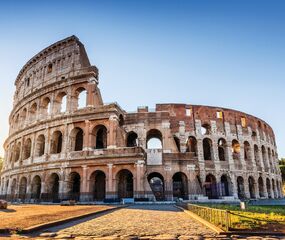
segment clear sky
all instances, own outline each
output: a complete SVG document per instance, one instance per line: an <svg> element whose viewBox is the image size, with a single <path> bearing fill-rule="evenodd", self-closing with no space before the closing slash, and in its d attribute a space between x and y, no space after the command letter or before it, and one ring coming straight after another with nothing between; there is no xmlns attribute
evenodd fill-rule
<svg viewBox="0 0 285 240"><path fill-rule="evenodd" d="M111 1L70 1L25 1L0 1L0 74L1 88L0 101L1 105L0 132L0 141L1 147L8 133L8 117L11 110L15 79L20 69L33 55L54 42L74 34L84 43L91 62L100 69L100 89L105 102L117 101L124 109L132 111L142 104L153 108L155 103L176 102L221 106L240 110L262 118L272 126L275 132L278 145L279 157L285 157L285 103L284 98L285 74L285 1L272 0L204 1L177 0ZM0 147L0 156L4 150Z"/></svg>

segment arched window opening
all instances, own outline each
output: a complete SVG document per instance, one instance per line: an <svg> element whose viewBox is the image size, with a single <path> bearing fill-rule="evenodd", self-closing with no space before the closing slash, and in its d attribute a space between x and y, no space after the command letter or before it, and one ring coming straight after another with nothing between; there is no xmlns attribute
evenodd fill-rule
<svg viewBox="0 0 285 240"><path fill-rule="evenodd" d="M47 187L48 197L47 195L48 200L52 201L53 202L58 202L59 200L59 178L58 174L54 173L52 173L48 180Z"/></svg>
<svg viewBox="0 0 285 240"><path fill-rule="evenodd" d="M204 160L212 160L212 142L209 138L205 138L204 140L203 138L203 148Z"/></svg>
<svg viewBox="0 0 285 240"><path fill-rule="evenodd" d="M25 107L22 112L20 118L21 116L21 121L24 122L26 121L27 114L27 110Z"/></svg>
<svg viewBox="0 0 285 240"><path fill-rule="evenodd" d="M138 135L134 132L132 131L128 133L127 138L127 147L137 147L138 145Z"/></svg>
<svg viewBox="0 0 285 240"><path fill-rule="evenodd" d="M11 191L10 189L11 193L11 200L15 200L17 197L17 190L16 179L13 179L11 187Z"/></svg>
<svg viewBox="0 0 285 240"><path fill-rule="evenodd" d="M226 145L227 147L226 140L222 138L218 140L218 150L219 160L221 161L225 161L226 159Z"/></svg>
<svg viewBox="0 0 285 240"><path fill-rule="evenodd" d="M240 145L238 141L237 140L233 140L232 143L232 155L234 160L239 160L240 158Z"/></svg>
<svg viewBox="0 0 285 240"><path fill-rule="evenodd" d="M153 130L149 130L147 134L147 149L162 149L162 135L160 131L156 129L151 129Z"/></svg>
<svg viewBox="0 0 285 240"><path fill-rule="evenodd" d="M240 175L237 179L238 196L239 199L245 199L244 183L244 180Z"/></svg>
<svg viewBox="0 0 285 240"><path fill-rule="evenodd" d="M177 151L180 152L180 139L178 137L174 136L174 140L177 148Z"/></svg>
<svg viewBox="0 0 285 240"><path fill-rule="evenodd" d="M72 146L72 148L71 146L73 152L74 151L82 151L83 149L83 144L84 134L82 129L78 127L76 127L76 128L72 130L71 135L71 140L70 138Z"/></svg>
<svg viewBox="0 0 285 240"><path fill-rule="evenodd" d="M248 141L245 141L244 144L244 157L245 161L250 161L251 159L251 149L250 145Z"/></svg>
<svg viewBox="0 0 285 240"><path fill-rule="evenodd" d="M164 192L164 180L163 176L160 173L154 172L150 174L149 174L147 178L151 189L153 194L155 197L157 201L163 201L165 199Z"/></svg>
<svg viewBox="0 0 285 240"><path fill-rule="evenodd" d="M40 157L40 156L44 155L45 149L45 136L42 134L38 136L36 143L36 148L35 155L36 157Z"/></svg>
<svg viewBox="0 0 285 240"><path fill-rule="evenodd" d="M61 153L62 149L62 143L63 137L61 132L60 131L56 131L52 134L51 145L51 154L56 154Z"/></svg>
<svg viewBox="0 0 285 240"><path fill-rule="evenodd" d="M40 199L41 191L41 178L39 176L35 176L32 181L31 192L32 192L31 197L31 198L36 200Z"/></svg>
<svg viewBox="0 0 285 240"><path fill-rule="evenodd" d="M93 200L96 201L102 201L105 199L106 195L106 176L104 172L99 170L98 170L91 174L90 183L91 184L90 188L93 193Z"/></svg>
<svg viewBox="0 0 285 240"><path fill-rule="evenodd" d="M252 199L256 198L255 193L255 183L254 178L250 176L248 179L248 184L250 196L251 200Z"/></svg>
<svg viewBox="0 0 285 240"><path fill-rule="evenodd" d="M209 199L214 199L218 198L217 184L215 176L211 174L208 174L206 177L205 186L204 184L206 196L208 196Z"/></svg>
<svg viewBox="0 0 285 240"><path fill-rule="evenodd" d="M252 131L252 140L255 141L257 140L257 133L254 131Z"/></svg>
<svg viewBox="0 0 285 240"><path fill-rule="evenodd" d="M19 192L19 197L21 200L25 200L26 196L27 186L27 179L26 177L22 177L20 181Z"/></svg>
<svg viewBox="0 0 285 240"><path fill-rule="evenodd" d="M86 107L87 105L87 92L84 88L80 88L76 90L76 92L78 100L77 109L81 109Z"/></svg>
<svg viewBox="0 0 285 240"><path fill-rule="evenodd" d="M51 113L51 103L49 98L47 96L43 101L42 105L43 109L43 114L48 115L52 114Z"/></svg>
<svg viewBox="0 0 285 240"><path fill-rule="evenodd" d="M262 157L264 165L264 166L268 168L269 166L268 165L266 153L266 150L264 146L262 146L261 149L262 153Z"/></svg>
<svg viewBox="0 0 285 240"><path fill-rule="evenodd" d="M124 118L122 114L119 116L119 125L122 126L124 125Z"/></svg>
<svg viewBox="0 0 285 240"><path fill-rule="evenodd" d="M270 181L267 177L266 181L266 185L268 196L268 198L272 198L271 191L271 186Z"/></svg>
<svg viewBox="0 0 285 240"><path fill-rule="evenodd" d="M173 184L173 197L176 198L181 198L185 200L189 199L188 198L188 181L187 177L184 173L180 172L178 172L174 174L172 178Z"/></svg>
<svg viewBox="0 0 285 240"><path fill-rule="evenodd" d="M101 125L100 125L98 126L97 126L93 129L92 133L94 146L95 149L103 149L107 148L107 130L105 126Z"/></svg>
<svg viewBox="0 0 285 240"><path fill-rule="evenodd" d="M29 138L25 141L24 145L23 158L24 160L30 158L31 156L31 151L32 143L30 138Z"/></svg>
<svg viewBox="0 0 285 240"><path fill-rule="evenodd" d="M133 175L129 170L123 169L118 172L116 176L118 193L118 197L119 199L126 198L133 198Z"/></svg>
<svg viewBox="0 0 285 240"><path fill-rule="evenodd" d="M50 63L49 65L48 63L47 69L47 73L51 73L53 69L53 65Z"/></svg>
<svg viewBox="0 0 285 240"><path fill-rule="evenodd" d="M197 141L195 137L191 136L188 139L187 143L186 144L186 152L190 152L195 154L196 157L197 155Z"/></svg>
<svg viewBox="0 0 285 240"><path fill-rule="evenodd" d="M272 186L273 194L273 198L276 197L277 199L276 192L274 179L272 179Z"/></svg>
<svg viewBox="0 0 285 240"><path fill-rule="evenodd" d="M271 151L269 147L267 151L268 155L268 160L271 167L272 167L272 162L271 159L272 161L271 156Z"/></svg>
<svg viewBox="0 0 285 240"><path fill-rule="evenodd" d="M17 162L20 158L21 144L20 142L16 144L18 145L15 146L14 158L14 162Z"/></svg>
<svg viewBox="0 0 285 240"><path fill-rule="evenodd" d="M81 179L80 175L76 172L72 172L71 174L70 172L68 186L69 192L68 190L69 195L69 199L75 200L78 201L80 196L80 185Z"/></svg>
<svg viewBox="0 0 285 240"><path fill-rule="evenodd" d="M256 145L254 145L254 153L255 161L257 166L260 166L259 151L258 146Z"/></svg>
<svg viewBox="0 0 285 240"><path fill-rule="evenodd" d="M37 111L37 104L35 103L33 103L30 109L29 113L30 117L30 121L34 121L36 119Z"/></svg>
<svg viewBox="0 0 285 240"><path fill-rule="evenodd" d="M208 124L203 124L201 127L201 134L204 135L210 135L211 133L211 126Z"/></svg>
<svg viewBox="0 0 285 240"><path fill-rule="evenodd" d="M230 196L229 185L230 180L229 182L228 177L229 176L223 175L221 177L221 195L224 196Z"/></svg>
<svg viewBox="0 0 285 240"><path fill-rule="evenodd" d="M258 182L259 194L261 198L265 197L264 185L262 177L259 177Z"/></svg>

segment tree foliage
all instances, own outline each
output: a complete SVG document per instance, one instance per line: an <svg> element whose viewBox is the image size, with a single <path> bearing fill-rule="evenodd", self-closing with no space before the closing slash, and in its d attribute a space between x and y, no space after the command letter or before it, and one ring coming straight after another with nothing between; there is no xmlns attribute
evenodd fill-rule
<svg viewBox="0 0 285 240"><path fill-rule="evenodd" d="M279 166L281 171L283 183L285 180L285 158L281 158L279 161Z"/></svg>

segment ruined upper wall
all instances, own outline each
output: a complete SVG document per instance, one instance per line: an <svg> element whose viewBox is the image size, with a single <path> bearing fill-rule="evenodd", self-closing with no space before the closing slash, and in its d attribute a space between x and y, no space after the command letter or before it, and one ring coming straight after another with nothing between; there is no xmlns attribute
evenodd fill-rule
<svg viewBox="0 0 285 240"><path fill-rule="evenodd" d="M22 99L41 88L64 79L81 74L84 69L88 72L94 72L95 78L98 78L98 69L91 66L83 44L79 40L76 36L72 36L55 43L44 49L28 61L22 68L17 77L15 82L16 90L14 98L14 105L18 103Z"/></svg>

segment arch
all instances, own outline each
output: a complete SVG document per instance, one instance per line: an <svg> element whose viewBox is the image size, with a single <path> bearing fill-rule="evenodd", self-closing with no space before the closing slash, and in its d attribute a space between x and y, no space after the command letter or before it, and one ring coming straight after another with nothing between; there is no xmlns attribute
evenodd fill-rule
<svg viewBox="0 0 285 240"><path fill-rule="evenodd" d="M92 131L92 139L93 137L92 143L94 144L94 148L97 149L103 149L107 148L107 128L103 125L99 125L95 127L94 127Z"/></svg>
<svg viewBox="0 0 285 240"><path fill-rule="evenodd" d="M238 198L241 199L245 199L245 194L244 185L244 181L243 177L239 176L238 178L237 176L237 182Z"/></svg>
<svg viewBox="0 0 285 240"><path fill-rule="evenodd" d="M133 175L130 171L126 169L123 169L119 171L116 176L118 193L118 197L119 199L126 198L133 198Z"/></svg>
<svg viewBox="0 0 285 240"><path fill-rule="evenodd" d="M24 160L29 158L31 157L31 153L32 143L30 138L27 138L24 143L23 154L23 158Z"/></svg>
<svg viewBox="0 0 285 240"><path fill-rule="evenodd" d="M264 197L265 197L264 185L262 177L260 177L259 176L258 181L259 194L261 198Z"/></svg>
<svg viewBox="0 0 285 240"><path fill-rule="evenodd" d="M119 117L119 126L123 126L125 123L124 118L122 114L120 114Z"/></svg>
<svg viewBox="0 0 285 240"><path fill-rule="evenodd" d="M15 177L12 181L10 192L11 192L11 199L13 200L17 198L16 193L17 195L17 183Z"/></svg>
<svg viewBox="0 0 285 240"><path fill-rule="evenodd" d="M75 93L77 100L77 109L81 109L86 107L87 105L87 92L85 88L81 87L77 88L79 89L76 89Z"/></svg>
<svg viewBox="0 0 285 240"><path fill-rule="evenodd" d="M50 115L51 113L51 102L49 97L45 97L42 102L42 114L46 115Z"/></svg>
<svg viewBox="0 0 285 240"><path fill-rule="evenodd" d="M20 159L21 144L19 141L15 146L14 149L14 156L13 161L16 162Z"/></svg>
<svg viewBox="0 0 285 240"><path fill-rule="evenodd" d="M146 145L148 150L149 149L162 149L163 143L162 138L162 134L159 130L155 129L152 129L147 132Z"/></svg>
<svg viewBox="0 0 285 240"><path fill-rule="evenodd" d="M59 200L59 175L56 173L52 173L49 177L47 183L47 187L48 199L54 202L58 202Z"/></svg>
<svg viewBox="0 0 285 240"><path fill-rule="evenodd" d="M251 200L252 199L256 198L255 193L255 181L253 177L251 176L249 176L248 180L248 184L250 196Z"/></svg>
<svg viewBox="0 0 285 240"><path fill-rule="evenodd" d="M266 150L263 144L261 148L262 154L262 159L265 167L269 167L267 161L266 152Z"/></svg>
<svg viewBox="0 0 285 240"><path fill-rule="evenodd" d="M234 139L232 142L232 155L234 160L240 160L240 145L238 141Z"/></svg>
<svg viewBox="0 0 285 240"><path fill-rule="evenodd" d="M224 175L221 176L221 195L224 196L230 196L230 191L229 187L230 183L228 176L224 174Z"/></svg>
<svg viewBox="0 0 285 240"><path fill-rule="evenodd" d="M68 190L69 198L70 199L74 200L79 201L80 195L80 189L81 177L79 173L75 172L71 172L69 175L68 182L68 187L67 185Z"/></svg>
<svg viewBox="0 0 285 240"><path fill-rule="evenodd" d="M203 141L203 150L204 160L210 160L214 159L212 157L213 152L212 151L212 140L208 138L204 138Z"/></svg>
<svg viewBox="0 0 285 240"><path fill-rule="evenodd" d="M266 178L266 188L267 190L268 198L272 198L271 189L271 184L269 178Z"/></svg>
<svg viewBox="0 0 285 240"><path fill-rule="evenodd" d="M19 190L19 197L22 201L23 200L26 198L27 184L27 179L26 177L22 177L20 181Z"/></svg>
<svg viewBox="0 0 285 240"><path fill-rule="evenodd" d="M136 133L132 131L128 133L127 136L127 144L126 142L127 147L137 147L138 145L138 137L137 133Z"/></svg>
<svg viewBox="0 0 285 240"><path fill-rule="evenodd" d="M220 138L218 141L218 152L219 160L222 161L226 161L227 157L226 158L227 152L227 144L225 139L224 138Z"/></svg>
<svg viewBox="0 0 285 240"><path fill-rule="evenodd" d="M45 136L42 134L38 136L36 142L35 156L38 157L42 156L43 154L44 156L45 150Z"/></svg>
<svg viewBox="0 0 285 240"><path fill-rule="evenodd" d="M172 178L173 184L173 197L176 198L188 199L188 180L187 176L183 173L182 172L178 172L174 174Z"/></svg>
<svg viewBox="0 0 285 240"><path fill-rule="evenodd" d="M204 135L210 135L211 133L211 126L209 124L205 123L206 124L202 124L201 129L201 134Z"/></svg>
<svg viewBox="0 0 285 240"><path fill-rule="evenodd" d="M218 198L217 186L216 177L212 174L208 174L206 177L205 186L204 184L206 196L208 196L209 199L214 199Z"/></svg>
<svg viewBox="0 0 285 240"><path fill-rule="evenodd" d="M31 187L32 197L31 195L32 199L39 200L41 195L41 180L40 176L37 175L33 178Z"/></svg>
<svg viewBox="0 0 285 240"><path fill-rule="evenodd" d="M275 183L274 179L272 179L272 186L273 194L273 198L277 198L276 192Z"/></svg>
<svg viewBox="0 0 285 240"><path fill-rule="evenodd" d="M71 131L70 137L71 145L72 152L73 151L82 151L83 149L84 132L83 131L81 128L77 127L75 128Z"/></svg>
<svg viewBox="0 0 285 240"><path fill-rule="evenodd" d="M25 122L27 115L27 108L24 108L21 113L20 115L22 123L23 122Z"/></svg>
<svg viewBox="0 0 285 240"><path fill-rule="evenodd" d="M255 161L257 166L260 166L260 162L259 151L258 147L255 143L254 148L254 155Z"/></svg>
<svg viewBox="0 0 285 240"><path fill-rule="evenodd" d="M147 177L147 179L149 183L151 189L157 201L161 201L165 200L165 195L164 193L165 189L164 178L160 173L156 172L151 172Z"/></svg>
<svg viewBox="0 0 285 240"><path fill-rule="evenodd" d="M106 176L104 172L100 170L95 170L97 171L93 172L90 178L90 188L92 192L94 202L95 201L102 201L105 199L106 195Z"/></svg>
<svg viewBox="0 0 285 240"><path fill-rule="evenodd" d="M62 145L63 137L62 132L57 130L58 131L53 132L51 140L51 151L50 149L51 154L56 154L61 153L62 149Z"/></svg>
<svg viewBox="0 0 285 240"><path fill-rule="evenodd" d="M195 137L191 136L190 136L187 141L186 146L186 152L189 152L194 153L195 156L197 156L197 141Z"/></svg>
<svg viewBox="0 0 285 240"><path fill-rule="evenodd" d="M38 108L37 103L33 103L32 106L31 106L29 111L30 121L34 121L36 119L37 109Z"/></svg>
<svg viewBox="0 0 285 240"><path fill-rule="evenodd" d="M250 145L248 141L245 141L244 144L244 157L245 161L250 161L251 159L251 149Z"/></svg>
<svg viewBox="0 0 285 240"><path fill-rule="evenodd" d="M175 144L177 148L177 151L180 152L181 151L180 144L180 139L176 136L175 135L173 136Z"/></svg>

